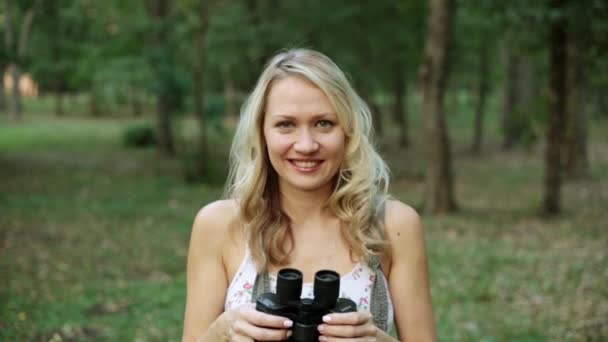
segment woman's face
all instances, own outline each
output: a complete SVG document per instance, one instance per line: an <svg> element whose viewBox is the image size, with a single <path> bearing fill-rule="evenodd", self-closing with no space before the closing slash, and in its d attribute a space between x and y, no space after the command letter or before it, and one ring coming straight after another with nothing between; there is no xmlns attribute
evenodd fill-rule
<svg viewBox="0 0 608 342"><path fill-rule="evenodd" d="M311 82L298 76L288 76L274 82L267 95L264 116L263 132L270 161L279 178L279 183L282 189L289 188L308 191L324 189L331 189L333 179L339 169L344 157L345 145L345 134L338 121L338 117L325 94Z"/></svg>

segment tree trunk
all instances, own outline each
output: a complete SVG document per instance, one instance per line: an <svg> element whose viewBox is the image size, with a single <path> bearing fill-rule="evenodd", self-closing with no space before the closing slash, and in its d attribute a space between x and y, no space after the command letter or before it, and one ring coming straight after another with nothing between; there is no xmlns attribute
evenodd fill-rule
<svg viewBox="0 0 608 342"><path fill-rule="evenodd" d="M206 55L205 46L205 40L208 26L209 10L208 5L206 0L199 0L199 25L196 33L195 48L196 50L194 70L194 88L195 112L199 125L199 134L198 151L196 159L196 170L199 175L204 175L209 171L208 164L209 160L208 156L207 125L204 107L205 102L204 89L204 67Z"/></svg>
<svg viewBox="0 0 608 342"><path fill-rule="evenodd" d="M573 179L580 178L586 178L589 174L589 162L587 148L587 120L584 106L582 104L582 66L580 62L580 53L576 45L571 39L568 45L567 87L568 91L566 119L566 135L563 152L566 173L568 177Z"/></svg>
<svg viewBox="0 0 608 342"><path fill-rule="evenodd" d="M394 119L399 128L399 144L401 147L405 147L409 146L408 126L406 102L403 101L407 99L405 76L402 67L399 62L395 70L395 75L393 87L394 104L393 113Z"/></svg>
<svg viewBox="0 0 608 342"><path fill-rule="evenodd" d="M503 91L502 125L503 139L502 147L506 150L513 147L517 140L513 126L514 115L516 104L519 102L517 98L518 93L517 90L519 63L518 58L512 48L511 43L507 41L505 44L503 51L503 58L506 70L506 74Z"/></svg>
<svg viewBox="0 0 608 342"><path fill-rule="evenodd" d="M481 148L483 136L483 123L487 94L489 86L488 75L489 69L488 65L489 61L488 41L484 36L480 44L479 57L479 72L478 99L475 116L475 122L473 144L472 142L471 151L472 155L477 156L481 155Z"/></svg>
<svg viewBox="0 0 608 342"><path fill-rule="evenodd" d="M453 195L453 184L451 164L450 146L445 124L443 109L444 92L447 80L448 68L448 53L451 42L454 0L431 0L425 51L420 73L422 83L423 99L422 108L424 119L425 136L428 159L426 173L427 190L425 202L425 208L434 213L444 213L455 211L457 207Z"/></svg>
<svg viewBox="0 0 608 342"><path fill-rule="evenodd" d="M170 98L171 94L161 90L157 95L157 120L158 142L159 152L165 156L174 157L176 153L172 131L170 114L172 109ZM171 1L165 0L154 0L152 6L152 14L157 23L157 27L154 38L154 48L160 53L168 54L167 39L169 31L169 26L167 22L167 18L170 10ZM162 71L157 70L158 82L162 83L161 89L166 88L168 82L167 77ZM160 64L168 62L160 60L156 62ZM162 65L157 65L157 68L162 68Z"/></svg>
<svg viewBox="0 0 608 342"><path fill-rule="evenodd" d="M544 189L544 195L542 209L543 214L550 215L556 214L560 212L561 168L560 148L561 142L564 136L564 127L566 115L566 103L567 95L566 80L567 60L566 49L567 43L566 28L567 22L564 16L558 16L552 19L550 30L550 73L549 122L546 139L545 164ZM561 14L566 4L566 0L550 0L550 10Z"/></svg>

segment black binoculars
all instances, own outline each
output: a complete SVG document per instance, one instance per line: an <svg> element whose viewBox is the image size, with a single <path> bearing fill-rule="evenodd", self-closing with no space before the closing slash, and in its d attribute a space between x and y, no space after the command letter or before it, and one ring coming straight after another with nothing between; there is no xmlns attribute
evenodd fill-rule
<svg viewBox="0 0 608 342"><path fill-rule="evenodd" d="M329 270L321 270L315 274L313 294L315 298L301 298L303 278L299 270L290 268L280 269L277 278L276 293L268 292L261 294L256 300L256 310L273 315L285 317L293 321L292 334L288 341L295 342L308 342L319 341L318 325L322 323L322 317L329 313L357 312L357 306L355 302L346 298L339 298L340 282L340 277L337 272Z"/></svg>

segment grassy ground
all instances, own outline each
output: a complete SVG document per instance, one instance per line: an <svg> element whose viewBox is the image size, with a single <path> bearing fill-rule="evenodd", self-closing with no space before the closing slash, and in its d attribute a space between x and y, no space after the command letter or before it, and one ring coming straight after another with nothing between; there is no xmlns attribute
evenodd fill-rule
<svg viewBox="0 0 608 342"><path fill-rule="evenodd" d="M136 150L121 148L120 139L125 126L146 119L91 119L80 117L54 118L46 114L29 113L20 125L0 120L0 227L2 235L0 340L176 340L180 339L185 290L185 261L191 221L198 208L219 196L222 185L188 184L182 181L181 160L160 159L152 149ZM542 171L542 149L506 152L499 151L495 120L490 119L484 154L477 160L466 153L471 118L465 114L449 116L454 151L457 199L462 210L457 214L440 217L424 216L429 247L433 300L442 341L493 341L598 340L608 337L608 171L608 121L596 119L591 127L591 179L568 183L562 191L565 213L556 218L543 219L535 212L541 197ZM394 132L388 132L382 149L396 175L391 188L394 195L416 207L423 197L423 154L419 129L412 129L413 146L405 152L393 146ZM191 136L193 123L186 119L182 125L185 136ZM226 146L227 140L218 139L216 146ZM419 127L414 117L411 126Z"/></svg>

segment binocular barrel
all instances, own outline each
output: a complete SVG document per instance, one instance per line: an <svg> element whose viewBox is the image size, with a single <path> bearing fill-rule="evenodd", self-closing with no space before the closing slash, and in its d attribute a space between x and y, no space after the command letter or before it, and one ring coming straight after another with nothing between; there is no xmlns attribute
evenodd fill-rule
<svg viewBox="0 0 608 342"><path fill-rule="evenodd" d="M291 301L296 301L300 300L302 289L303 278L302 274L299 270L291 268L286 268L280 270L277 277L276 292L279 297L281 304L287 305Z"/></svg>
<svg viewBox="0 0 608 342"><path fill-rule="evenodd" d="M308 298L301 298L303 279L302 272L292 268L286 268L280 270L277 276L276 293L269 292L261 294L256 301L256 310L270 314L286 317L294 321L293 333L289 341L294 342L309 342L318 341L319 334L317 328L322 322L322 316L332 312L348 312L357 310L356 303L349 299L339 298L340 282L340 277L337 272L329 270L322 270L315 273L314 286L314 299Z"/></svg>

